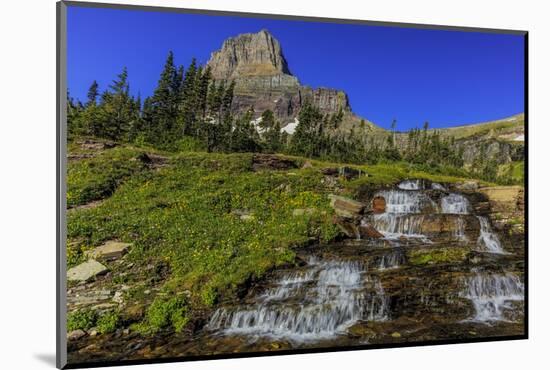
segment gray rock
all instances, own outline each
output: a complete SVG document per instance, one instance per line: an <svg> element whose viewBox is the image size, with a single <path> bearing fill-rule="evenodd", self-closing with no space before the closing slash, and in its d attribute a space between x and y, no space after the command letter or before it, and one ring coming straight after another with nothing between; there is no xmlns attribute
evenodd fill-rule
<svg viewBox="0 0 550 370"><path fill-rule="evenodd" d="M114 260L120 258L127 252L131 245L130 243L126 243L117 241L107 241L106 243L89 251L87 251L85 255L90 258L96 259L107 260Z"/></svg>
<svg viewBox="0 0 550 370"><path fill-rule="evenodd" d="M124 293L121 291L116 291L114 295L112 300L117 303L120 304L122 304L124 301Z"/></svg>
<svg viewBox="0 0 550 370"><path fill-rule="evenodd" d="M105 274L109 269L103 265L95 260L91 259L79 265L72 268L67 271L67 279L71 281L78 281L85 282L98 275Z"/></svg>
<svg viewBox="0 0 550 370"><path fill-rule="evenodd" d="M461 183L456 186L458 190L467 191L474 191L478 189L479 187L479 183L476 181L472 181L474 180L470 181L466 181L462 183Z"/></svg>
<svg viewBox="0 0 550 370"><path fill-rule="evenodd" d="M365 204L348 198L331 194L329 197L331 200L331 205L334 209L337 215L345 217L354 218L360 216L363 212L366 206Z"/></svg>
<svg viewBox="0 0 550 370"><path fill-rule="evenodd" d="M338 113L340 109L345 113L352 115L348 98L345 92L329 88L313 88L301 85L296 77L291 74L280 44L266 29L256 33L241 34L225 40L220 50L213 52L208 63L213 79L218 82L225 81L231 81L235 82L234 96L232 106L233 112L237 114L243 113L253 107L255 113L253 118L257 118L267 109L272 110L283 127L295 120L303 103L308 100L320 109L323 114ZM360 118L353 119L358 123Z"/></svg>
<svg viewBox="0 0 550 370"><path fill-rule="evenodd" d="M68 333L67 334L67 338L69 341L76 340L77 340L85 336L86 334L83 330L77 329L78 330L74 330Z"/></svg>

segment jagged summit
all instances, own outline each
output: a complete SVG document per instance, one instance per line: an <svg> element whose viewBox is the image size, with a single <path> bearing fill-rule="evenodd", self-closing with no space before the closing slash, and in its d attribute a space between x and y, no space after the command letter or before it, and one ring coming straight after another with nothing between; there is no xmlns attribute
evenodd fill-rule
<svg viewBox="0 0 550 370"><path fill-rule="evenodd" d="M283 126L294 123L304 102L309 99L324 114L333 114L344 111L344 124L340 129L347 131L355 124L359 124L361 119L352 113L347 94L343 91L330 88L313 88L301 85L297 77L291 73L280 43L268 30L264 29L256 33L247 33L228 38L223 43L221 49L212 53L208 64L211 69L212 77L219 81L235 81L235 92L232 108L235 113L242 113L252 108L257 118L266 110L272 110ZM372 124L367 121L369 128L377 128Z"/></svg>
<svg viewBox="0 0 550 370"><path fill-rule="evenodd" d="M209 62L212 72L212 76L216 79L231 79L256 76L266 76L285 75L292 76L278 40L266 29L263 29L257 33L248 33L229 38L225 40L221 49L212 53Z"/></svg>

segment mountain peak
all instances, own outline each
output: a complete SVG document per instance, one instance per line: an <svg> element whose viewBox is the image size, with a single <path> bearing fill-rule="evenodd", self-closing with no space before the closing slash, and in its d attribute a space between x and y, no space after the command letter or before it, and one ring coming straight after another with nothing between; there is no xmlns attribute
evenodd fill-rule
<svg viewBox="0 0 550 370"><path fill-rule="evenodd" d="M287 75L291 75L290 71L278 40L265 28L256 33L249 33L241 34L225 40L220 50L213 52L208 64L211 68L212 76L216 79L224 80L245 77L264 76Z"/></svg>

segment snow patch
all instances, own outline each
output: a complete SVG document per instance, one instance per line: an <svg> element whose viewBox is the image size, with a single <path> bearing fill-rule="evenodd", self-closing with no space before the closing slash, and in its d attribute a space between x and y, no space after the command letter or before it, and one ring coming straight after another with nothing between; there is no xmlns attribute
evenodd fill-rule
<svg viewBox="0 0 550 370"><path fill-rule="evenodd" d="M521 134L517 136L514 140L515 141L519 141L523 142L525 140L524 138L524 134Z"/></svg>
<svg viewBox="0 0 550 370"><path fill-rule="evenodd" d="M299 123L299 121L297 117L295 117L293 122L288 123L286 126L281 129L281 132L285 132L289 134L294 134L295 130Z"/></svg>

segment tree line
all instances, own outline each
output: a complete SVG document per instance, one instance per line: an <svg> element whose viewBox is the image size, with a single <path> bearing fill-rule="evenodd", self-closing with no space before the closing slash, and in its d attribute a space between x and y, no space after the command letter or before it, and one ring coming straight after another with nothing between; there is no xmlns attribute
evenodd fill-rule
<svg viewBox="0 0 550 370"><path fill-rule="evenodd" d="M126 67L102 93L97 82L93 81L89 88L86 102L75 101L67 92L68 137L90 136L150 146L165 150L202 150L210 152L257 152L282 153L349 163L373 163L405 161L423 166L463 169L463 148L452 139L443 137L436 131L428 130L428 123L421 129L410 130L405 145L398 145L395 134L396 121L392 121L391 130L382 141L379 134L369 134L364 121L348 130L338 130L344 119L343 110L330 114L324 114L308 100L304 102L298 115L298 123L292 136L284 131L272 111L266 109L257 120L253 108L237 116L232 110L235 82L216 81L212 78L209 66L198 65L194 57L186 69L174 63L174 54L169 52L153 94L142 101L140 95L131 96L128 72ZM497 179L496 164L479 157L472 170L480 177L490 180Z"/></svg>

